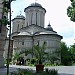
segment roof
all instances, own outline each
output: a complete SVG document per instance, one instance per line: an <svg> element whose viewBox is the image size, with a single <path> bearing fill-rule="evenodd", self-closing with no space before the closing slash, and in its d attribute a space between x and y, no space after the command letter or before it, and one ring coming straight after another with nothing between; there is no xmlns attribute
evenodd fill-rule
<svg viewBox="0 0 75 75"><path fill-rule="evenodd" d="M38 7L41 8L46 12L45 8L43 8L41 4L35 2L35 3L30 4L29 6L24 9L24 13L28 8L34 7Z"/></svg>
<svg viewBox="0 0 75 75"><path fill-rule="evenodd" d="M49 23L46 29L50 31L53 31L53 29L50 24L51 23Z"/></svg>
<svg viewBox="0 0 75 75"><path fill-rule="evenodd" d="M28 32L21 32L17 35L19 36L20 35L30 35L30 33Z"/></svg>
<svg viewBox="0 0 75 75"><path fill-rule="evenodd" d="M22 31L17 35L13 37L23 36L27 37L26 36L32 37L30 36L36 36L44 35L48 35L52 36L50 35L60 37L62 40L63 37L62 36L57 34L57 32L49 30L48 30L45 28L35 25L32 25L28 26L24 28L25 30L26 31ZM38 29L40 29L38 31L36 30L36 32L34 32L34 29ZM31 28L32 30L33 31L29 31ZM33 29L34 26L35 28ZM42 30L42 31L41 32L41 30ZM27 31L27 30L28 30L28 31Z"/></svg>
<svg viewBox="0 0 75 75"><path fill-rule="evenodd" d="M62 36L57 34L58 33L54 33L51 31L52 32L48 31L44 31L46 32L41 32L37 35L50 35L51 36L52 35L60 37L62 40L63 37Z"/></svg>
<svg viewBox="0 0 75 75"><path fill-rule="evenodd" d="M44 31L46 32L38 32L34 34L36 35L31 34L33 33L27 32L21 32L17 35L12 37L19 37L24 36L22 37L26 36L24 37L28 36L27 37L35 36L33 37L43 35L55 36L60 37L62 40L63 37L62 36L55 33L50 32L52 33L48 32Z"/></svg>
<svg viewBox="0 0 75 75"><path fill-rule="evenodd" d="M38 3L34 2L36 3L33 3L29 6L37 6L42 7L42 5Z"/></svg>
<svg viewBox="0 0 75 75"><path fill-rule="evenodd" d="M11 20L18 19L24 19L25 21L25 17L24 16L20 14L21 15L17 15L14 19Z"/></svg>

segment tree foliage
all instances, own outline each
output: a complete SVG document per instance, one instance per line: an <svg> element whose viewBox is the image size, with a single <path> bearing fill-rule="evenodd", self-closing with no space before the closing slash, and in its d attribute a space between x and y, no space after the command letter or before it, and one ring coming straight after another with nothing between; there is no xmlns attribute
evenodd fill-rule
<svg viewBox="0 0 75 75"><path fill-rule="evenodd" d="M43 61L43 59L45 59L48 53L46 51L45 53L46 47L46 42L44 42L42 46L39 46L39 42L37 46L36 44L33 48L34 50L34 56L37 56L35 57L39 60L38 61L40 65Z"/></svg>
<svg viewBox="0 0 75 75"><path fill-rule="evenodd" d="M72 62L75 63L75 42L74 44L70 46L69 50L70 54L71 52Z"/></svg>
<svg viewBox="0 0 75 75"><path fill-rule="evenodd" d="M75 22L75 0L70 0L71 2L71 7L70 5L67 9L67 14L69 18L70 16L70 20L74 22Z"/></svg>
<svg viewBox="0 0 75 75"><path fill-rule="evenodd" d="M72 60L71 55L71 54L68 50L68 48L66 44L64 43L66 42L61 42L61 64L63 65L67 65L65 66L70 65L71 65Z"/></svg>

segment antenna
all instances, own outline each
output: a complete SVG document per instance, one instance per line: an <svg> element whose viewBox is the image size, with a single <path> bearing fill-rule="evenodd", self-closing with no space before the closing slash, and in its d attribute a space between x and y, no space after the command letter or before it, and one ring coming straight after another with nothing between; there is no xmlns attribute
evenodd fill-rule
<svg viewBox="0 0 75 75"><path fill-rule="evenodd" d="M48 26L52 26L50 24L50 20Z"/></svg>

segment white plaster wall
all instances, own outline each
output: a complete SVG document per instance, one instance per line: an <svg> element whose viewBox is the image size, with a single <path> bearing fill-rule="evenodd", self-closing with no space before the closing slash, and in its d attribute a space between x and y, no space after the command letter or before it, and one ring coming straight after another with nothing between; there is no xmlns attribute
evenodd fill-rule
<svg viewBox="0 0 75 75"><path fill-rule="evenodd" d="M26 23L27 21L26 26L28 22L28 25L31 25L31 16L32 18L32 24L35 24L36 26L36 12L37 14L37 25L44 27L44 21L45 11L41 8L36 7L35 9L35 7L31 7L31 8L26 9L25 13L26 15ZM33 17L32 15L33 12Z"/></svg>
<svg viewBox="0 0 75 75"><path fill-rule="evenodd" d="M53 53L54 51L56 51L56 50L60 50L60 42L61 42L61 38L57 36L55 36L54 35L52 36L52 35L38 35L36 36L32 39L31 35L30 37L27 37L27 36L21 36L21 37L18 37L17 38L16 37L14 38L14 48L16 48L16 50L14 50L15 53L17 51L18 52L22 51L22 50L25 50L27 48L28 49L28 48L31 49L33 45L33 40L34 40L34 45L38 44L38 41L39 41L39 44L40 46L43 44L44 41L47 42L46 50L44 50L49 53L49 58L51 55L54 55L56 57L60 58L59 63L61 62L61 56L59 55L59 56L56 54ZM27 56L27 58L32 58L32 55L30 54ZM22 45L22 41L24 41L24 45ZM18 49L18 50L17 49Z"/></svg>
<svg viewBox="0 0 75 75"><path fill-rule="evenodd" d="M36 36L34 39L34 44L36 45L39 40L39 45L41 46L43 44L44 40L47 44L46 49L47 47L46 52L47 52L51 54L52 53L56 51L56 50L60 50L60 48L61 38L56 36L46 35L42 35L40 36ZM57 57L62 58L60 56Z"/></svg>
<svg viewBox="0 0 75 75"><path fill-rule="evenodd" d="M16 19L12 21L13 25L12 23L13 27L12 28L12 33L17 32L19 32L21 28L25 27L25 20L21 19ZM19 25L19 26L18 27L18 25Z"/></svg>
<svg viewBox="0 0 75 75"><path fill-rule="evenodd" d="M17 47L21 49L22 48L32 48L32 37L17 37L19 38L14 38L14 48L18 48ZM22 42L24 42L24 45L22 45Z"/></svg>
<svg viewBox="0 0 75 75"><path fill-rule="evenodd" d="M38 42L39 40L39 45L41 46L45 40L46 43L47 41L47 49L53 51L58 50L56 49L60 49L60 43L61 39L59 37L53 36L47 35L49 36L45 35L40 35L42 36L37 36L32 39L32 37L24 37L14 38L14 48L18 48L17 47L21 49L24 48L32 48L32 41L34 38L34 44L35 46ZM24 41L24 45L22 45L22 41ZM50 52L50 51L49 50L49 52Z"/></svg>

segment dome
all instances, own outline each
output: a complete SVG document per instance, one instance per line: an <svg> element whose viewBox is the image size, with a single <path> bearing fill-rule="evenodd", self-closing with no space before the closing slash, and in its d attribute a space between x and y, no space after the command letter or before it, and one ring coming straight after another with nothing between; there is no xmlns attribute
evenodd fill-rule
<svg viewBox="0 0 75 75"><path fill-rule="evenodd" d="M25 17L24 16L20 14L21 15L17 15L13 20L12 18L12 21L16 19L21 19L25 20Z"/></svg>
<svg viewBox="0 0 75 75"><path fill-rule="evenodd" d="M45 8L43 8L41 4L35 2L35 3L30 4L29 6L24 9L24 13L26 10L27 9L31 7L40 7L41 8L46 12Z"/></svg>
<svg viewBox="0 0 75 75"><path fill-rule="evenodd" d="M50 24L50 22L46 29L50 31L53 31L53 29Z"/></svg>
<svg viewBox="0 0 75 75"><path fill-rule="evenodd" d="M25 19L26 18L22 15L17 15L16 18L21 18Z"/></svg>
<svg viewBox="0 0 75 75"><path fill-rule="evenodd" d="M38 3L33 3L29 6L37 6L42 7L42 5Z"/></svg>

